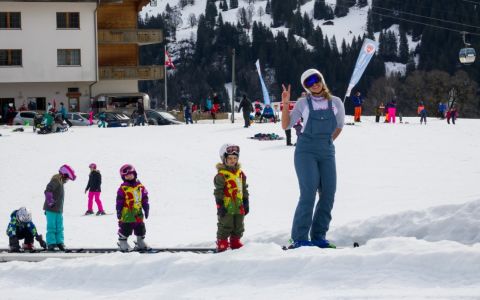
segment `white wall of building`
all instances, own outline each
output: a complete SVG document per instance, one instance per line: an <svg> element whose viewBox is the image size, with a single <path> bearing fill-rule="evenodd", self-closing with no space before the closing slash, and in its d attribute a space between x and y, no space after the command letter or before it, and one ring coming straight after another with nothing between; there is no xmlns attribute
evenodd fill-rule
<svg viewBox="0 0 480 300"><path fill-rule="evenodd" d="M14 98L16 107L18 108L23 104L28 105L28 98L46 98L46 102L53 102L54 98L58 108L60 102L68 103L68 98L67 96L68 88L78 88L81 94L80 99L80 111L88 111L90 106L89 87L89 83L83 82L59 82L55 83L0 83L0 98Z"/></svg>
<svg viewBox="0 0 480 300"><path fill-rule="evenodd" d="M22 67L0 67L0 82L75 82L88 81L92 82L96 80L95 35L95 22L94 13L96 6L96 2L57 2L53 3L45 2L0 2L0 11L7 12L21 12L21 29L0 30L0 49L22 49ZM56 30L56 12L80 12L80 29ZM57 49L81 49L81 66L57 66Z"/></svg>

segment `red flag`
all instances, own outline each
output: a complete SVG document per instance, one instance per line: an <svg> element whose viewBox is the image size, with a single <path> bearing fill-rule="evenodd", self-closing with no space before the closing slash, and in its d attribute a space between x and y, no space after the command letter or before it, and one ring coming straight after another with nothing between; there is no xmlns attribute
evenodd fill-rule
<svg viewBox="0 0 480 300"><path fill-rule="evenodd" d="M167 51L165 51L165 66L169 67L173 67L171 68L175 69L175 67L170 56L169 55Z"/></svg>

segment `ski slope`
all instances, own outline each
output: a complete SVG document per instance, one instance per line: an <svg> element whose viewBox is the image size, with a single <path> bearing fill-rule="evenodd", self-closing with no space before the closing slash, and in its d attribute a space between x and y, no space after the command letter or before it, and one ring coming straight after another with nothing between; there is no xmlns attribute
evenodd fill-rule
<svg viewBox="0 0 480 300"><path fill-rule="evenodd" d="M360 125L346 127L336 142L338 185L329 239L344 248L335 250L310 248L282 251L279 246L287 243L298 196L298 186L293 164L294 147L285 147L285 141L257 141L246 138L260 132L283 134L279 124L256 124L245 130L241 121L172 126L158 126L102 129L74 127L67 133L40 135L29 132L11 132L12 128L0 127L0 195L0 222L6 229L11 211L23 205L32 210L34 221L41 233L46 234L46 221L42 211L44 187L61 164L68 163L76 170L78 180L66 183L64 215L66 246L71 247L112 247L116 245L117 216L83 216L88 201L84 190L88 180L88 163L95 162L103 175L102 198L106 212L114 212L116 191L121 182L118 171L122 164L131 163L136 167L139 178L149 191L151 210L148 221L146 241L153 247L214 247L216 228L216 211L213 196L213 179L219 159L218 149L225 141L241 145L240 161L248 178L251 212L246 218L245 245L242 249L218 254L168 253L151 255L114 253L72 260L51 259L36 263L14 262L0 264L0 299L63 299L126 299L131 297L145 299L478 299L480 291L480 191L479 120L460 119L455 126L430 117L427 126L420 126L418 118L404 118L405 124L375 124L372 117L365 117ZM8 246L8 239L4 232L0 237L1 248ZM351 247L354 241L361 243L360 249Z"/></svg>

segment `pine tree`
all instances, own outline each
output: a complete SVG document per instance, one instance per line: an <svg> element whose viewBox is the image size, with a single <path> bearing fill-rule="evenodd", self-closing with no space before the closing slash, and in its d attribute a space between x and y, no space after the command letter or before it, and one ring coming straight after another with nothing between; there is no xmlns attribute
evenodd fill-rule
<svg viewBox="0 0 480 300"><path fill-rule="evenodd" d="M228 5L226 0L223 0L222 3L222 10L224 11L228 11L229 9Z"/></svg>
<svg viewBox="0 0 480 300"><path fill-rule="evenodd" d="M400 32L400 37L399 56L399 61L402 63L407 63L407 62L409 58L409 49L407 37L405 31L401 29Z"/></svg>
<svg viewBox="0 0 480 300"><path fill-rule="evenodd" d="M363 7L367 6L368 4L368 0L358 0L357 3L358 7L362 8Z"/></svg>
<svg viewBox="0 0 480 300"><path fill-rule="evenodd" d="M238 8L238 0L230 0L230 8L233 9Z"/></svg>
<svg viewBox="0 0 480 300"><path fill-rule="evenodd" d="M265 11L265 15L266 14L270 15L271 13L271 5L270 0L267 0Z"/></svg>
<svg viewBox="0 0 480 300"><path fill-rule="evenodd" d="M325 3L325 0L315 0L314 7L313 15L316 20L326 19L327 11L327 7Z"/></svg>
<svg viewBox="0 0 480 300"><path fill-rule="evenodd" d="M375 40L374 32L374 28L373 23L372 13L371 9L369 9L367 15L367 22L366 26L367 32L367 37L373 40Z"/></svg>
<svg viewBox="0 0 480 300"><path fill-rule="evenodd" d="M336 5L334 11L335 16L338 17L343 17L347 15L349 11L349 9L345 2L348 0L336 0Z"/></svg>

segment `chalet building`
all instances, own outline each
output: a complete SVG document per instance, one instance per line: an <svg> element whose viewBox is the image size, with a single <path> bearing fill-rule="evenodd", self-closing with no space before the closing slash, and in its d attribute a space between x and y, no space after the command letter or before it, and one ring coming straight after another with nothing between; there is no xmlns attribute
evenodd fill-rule
<svg viewBox="0 0 480 300"><path fill-rule="evenodd" d="M32 0L20 1L0 1L0 117L9 103L14 103L17 109L24 104L28 108L41 111L46 109L48 103L58 106L61 101L72 111L87 111L96 103L106 101L111 97L141 97L138 88L138 80L163 80L163 66L140 66L139 61L139 47L146 44L161 43L163 39L161 30L140 30L137 26L138 13L150 1L140 0L93 1L89 0L67 1L36 1Z"/></svg>

